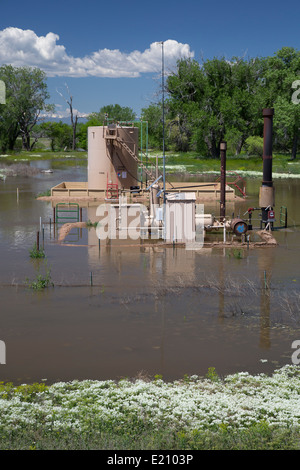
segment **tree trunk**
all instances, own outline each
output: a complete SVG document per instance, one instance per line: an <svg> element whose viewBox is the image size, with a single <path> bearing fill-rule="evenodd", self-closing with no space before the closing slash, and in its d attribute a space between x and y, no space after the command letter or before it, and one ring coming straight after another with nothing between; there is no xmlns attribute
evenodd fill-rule
<svg viewBox="0 0 300 470"><path fill-rule="evenodd" d="M78 120L78 116L76 113L75 119L74 121L73 109L72 100L72 96L70 96L70 100L66 102L69 104L70 111L71 123L73 131L72 144L72 150L74 151L76 148L76 129Z"/></svg>
<svg viewBox="0 0 300 470"><path fill-rule="evenodd" d="M12 127L11 126L8 132L8 149L12 151L14 150L15 143L19 134L18 125L16 125Z"/></svg>
<svg viewBox="0 0 300 470"><path fill-rule="evenodd" d="M241 152L246 139L243 136L238 143L237 142L235 154L236 156L240 155Z"/></svg>
<svg viewBox="0 0 300 470"><path fill-rule="evenodd" d="M22 135L22 146L23 150L30 151L30 135L28 135L27 133Z"/></svg>
<svg viewBox="0 0 300 470"><path fill-rule="evenodd" d="M298 139L298 130L297 128L294 132L293 143L292 148L291 159L295 160L297 155Z"/></svg>
<svg viewBox="0 0 300 470"><path fill-rule="evenodd" d="M73 135L72 146L72 150L75 150L76 148L76 129L78 120L78 116L76 114L75 118L75 122L73 119L73 115L72 114L72 119Z"/></svg>
<svg viewBox="0 0 300 470"><path fill-rule="evenodd" d="M219 149L216 143L216 139L213 131L211 131L210 136L205 138L205 141L208 148L209 153L212 158L219 158L217 157L221 154L220 153Z"/></svg>

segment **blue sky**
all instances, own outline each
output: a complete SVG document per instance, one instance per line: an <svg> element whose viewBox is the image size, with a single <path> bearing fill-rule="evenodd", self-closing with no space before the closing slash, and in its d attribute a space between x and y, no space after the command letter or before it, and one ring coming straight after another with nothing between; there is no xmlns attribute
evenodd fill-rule
<svg viewBox="0 0 300 470"><path fill-rule="evenodd" d="M278 1L219 1L185 0L119 1L70 0L45 2L30 0L26 2L15 0L11 2L0 0L0 64L38 66L47 72L48 89L51 95L50 102L55 104L57 115L65 116L67 104L57 92L57 88L67 98L67 85L73 97L73 105L82 115L99 110L101 106L118 103L123 106L129 106L140 116L141 109L157 99L160 81L161 59L161 46L154 43L165 40L165 70L172 70L178 57L191 56L198 60L224 56L228 58L244 55L248 57L272 55L284 45L300 49L300 3L294 0Z"/></svg>

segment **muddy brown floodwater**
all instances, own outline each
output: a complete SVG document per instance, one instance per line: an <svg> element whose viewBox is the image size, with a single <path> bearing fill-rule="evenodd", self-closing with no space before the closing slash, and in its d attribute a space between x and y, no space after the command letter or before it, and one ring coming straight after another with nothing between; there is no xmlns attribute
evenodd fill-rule
<svg viewBox="0 0 300 470"><path fill-rule="evenodd" d="M7 177L5 181L0 181L0 340L6 343L6 364L0 364L0 380L18 383L29 383L46 379L48 383L78 379L115 379L135 376L140 373L152 376L160 373L166 381L181 378L186 374L205 375L209 367L214 367L220 375L242 371L253 373L270 373L276 368L292 362L292 342L300 338L300 271L300 213L298 205L300 198L300 179L275 180L276 196L276 225L279 225L279 210L282 205L288 208L288 230L277 230L273 232L279 246L236 250L213 248L190 252L181 247L171 248L144 245L137 242L129 246L118 244L95 243L95 229L74 228L62 243L58 244L58 233L49 222L52 215L51 203L36 200L35 195L62 181L85 181L86 171L76 168L26 177ZM260 179L247 179L248 199L227 207L227 214L243 215L249 207L257 207ZM44 245L46 260L31 260L29 254L40 226L40 216L44 227ZM26 279L32 280L50 270L54 286L37 292L25 286ZM83 207L83 220L93 220L96 206ZM205 205L205 212L219 213L218 204ZM19 202L15 194L19 187Z"/></svg>

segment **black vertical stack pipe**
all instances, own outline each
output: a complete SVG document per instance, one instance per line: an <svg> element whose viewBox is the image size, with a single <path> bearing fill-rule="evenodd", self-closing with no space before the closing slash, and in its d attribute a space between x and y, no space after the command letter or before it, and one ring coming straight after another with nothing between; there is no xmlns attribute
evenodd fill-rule
<svg viewBox="0 0 300 470"><path fill-rule="evenodd" d="M273 121L274 109L270 109L266 108L268 109L263 109L264 125L264 134L263 157L263 178L262 185L271 187L273 186L272 177L272 143L273 125Z"/></svg>
<svg viewBox="0 0 300 470"><path fill-rule="evenodd" d="M266 187L273 188L272 173L272 163L273 127L273 123L274 109L270 108L263 109L264 127L263 159L263 174L262 189ZM272 192L268 192L269 196L263 198L264 201L268 201L263 205L266 207L261 207L262 211L262 222L267 224L268 220L268 209L272 208L273 202L273 196L271 196Z"/></svg>
<svg viewBox="0 0 300 470"><path fill-rule="evenodd" d="M220 145L221 168L220 192L220 219L222 222L225 217L226 207L226 191L225 193L226 187L226 155L227 143L225 142L221 142Z"/></svg>

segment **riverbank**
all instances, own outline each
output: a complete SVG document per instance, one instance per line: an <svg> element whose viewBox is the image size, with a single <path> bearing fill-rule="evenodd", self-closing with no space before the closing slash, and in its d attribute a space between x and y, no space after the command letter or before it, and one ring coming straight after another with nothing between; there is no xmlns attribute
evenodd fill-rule
<svg viewBox="0 0 300 470"><path fill-rule="evenodd" d="M11 384L1 384L0 389L1 436L0 449L125 449L129 450L158 449L189 449L194 450L207 449L300 449L300 407L299 403L300 373L299 366L286 365L269 376L264 374L253 375L243 372L220 378L213 367L209 369L205 377L191 376L170 383L166 382L158 375L151 379L142 377L131 380L126 378L118 381L110 380L101 381L89 380L53 383L49 387L43 383L15 387Z"/></svg>

